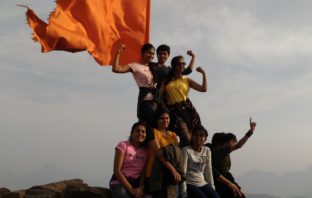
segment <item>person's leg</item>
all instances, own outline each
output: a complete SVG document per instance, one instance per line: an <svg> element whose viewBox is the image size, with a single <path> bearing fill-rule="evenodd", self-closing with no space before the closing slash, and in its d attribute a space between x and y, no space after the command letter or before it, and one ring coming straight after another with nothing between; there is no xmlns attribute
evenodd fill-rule
<svg viewBox="0 0 312 198"><path fill-rule="evenodd" d="M202 125L201 122L200 117L197 111L190 100L188 99L187 99L184 104L183 112L182 112L180 116L181 116L187 125L189 130L191 130L197 127Z"/></svg>
<svg viewBox="0 0 312 198"><path fill-rule="evenodd" d="M233 191L231 190L229 186L220 182L216 181L215 184L216 190L220 197L223 198L239 198L237 197L236 197Z"/></svg>
<svg viewBox="0 0 312 198"><path fill-rule="evenodd" d="M151 193L151 197L154 198L163 198L163 192L161 191L155 191Z"/></svg>
<svg viewBox="0 0 312 198"><path fill-rule="evenodd" d="M199 189L200 188L193 185L187 184L187 190L188 198L207 198L207 196Z"/></svg>
<svg viewBox="0 0 312 198"><path fill-rule="evenodd" d="M146 122L148 125L152 126L154 118L154 114L157 109L158 106L156 102L152 100L144 100L140 103L138 116L139 120Z"/></svg>
<svg viewBox="0 0 312 198"><path fill-rule="evenodd" d="M180 142L179 145L181 148L189 145L191 141L191 134L188 128L186 123L181 119L178 122L178 128L179 134L178 134L180 138Z"/></svg>
<svg viewBox="0 0 312 198"><path fill-rule="evenodd" d="M188 127L186 123L180 115L182 115L181 109L177 108L171 108L170 111L170 121L169 130L173 131L179 136L180 140L180 147L183 147L189 145L191 138L190 133Z"/></svg>
<svg viewBox="0 0 312 198"><path fill-rule="evenodd" d="M207 197L212 198L220 198L220 197L216 191L212 188L210 184L207 184L199 188Z"/></svg>
<svg viewBox="0 0 312 198"><path fill-rule="evenodd" d="M167 198L177 198L178 195L177 190L177 185L170 185L168 186L167 187Z"/></svg>
<svg viewBox="0 0 312 198"><path fill-rule="evenodd" d="M115 184L110 186L111 196L113 198L132 198L132 197L126 189L120 184Z"/></svg>

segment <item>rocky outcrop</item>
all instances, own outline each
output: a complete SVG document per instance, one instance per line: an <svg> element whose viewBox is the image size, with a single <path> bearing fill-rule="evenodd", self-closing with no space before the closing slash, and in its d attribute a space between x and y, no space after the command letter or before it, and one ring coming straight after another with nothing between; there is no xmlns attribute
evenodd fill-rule
<svg viewBox="0 0 312 198"><path fill-rule="evenodd" d="M5 188L0 188L0 197L4 194L11 192L9 189Z"/></svg>
<svg viewBox="0 0 312 198"><path fill-rule="evenodd" d="M28 189L24 190L16 191L12 192L8 189L4 188L0 188L0 198L110 198L110 194L109 189L104 188L100 187L91 187L86 184L80 179L74 179L72 180L66 180L48 184L38 186L34 186Z"/></svg>

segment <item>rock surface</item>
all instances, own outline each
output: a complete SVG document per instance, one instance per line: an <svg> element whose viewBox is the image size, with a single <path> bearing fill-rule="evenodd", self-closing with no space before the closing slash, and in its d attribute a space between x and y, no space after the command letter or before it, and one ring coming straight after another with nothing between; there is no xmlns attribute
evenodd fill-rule
<svg viewBox="0 0 312 198"><path fill-rule="evenodd" d="M11 192L8 188L0 188L0 198L111 198L110 194L109 189L104 188L100 187L91 187L86 184L80 179L73 179L71 180L66 180L48 184L38 186L34 186L28 189L24 190L15 191Z"/></svg>

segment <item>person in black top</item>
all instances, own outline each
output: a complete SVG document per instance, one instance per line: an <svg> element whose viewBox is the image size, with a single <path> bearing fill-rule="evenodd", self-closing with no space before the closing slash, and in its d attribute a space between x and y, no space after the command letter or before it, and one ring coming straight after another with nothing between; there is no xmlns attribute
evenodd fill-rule
<svg viewBox="0 0 312 198"><path fill-rule="evenodd" d="M250 130L237 142L236 136L232 133L225 133L223 132L214 134L212 140L212 144L206 145L210 147L212 154L212 163L216 189L221 198L244 198L245 196L243 192L241 191L240 187L236 182L233 176L230 171L231 165L231 161L230 154L231 152L241 148L247 141L251 136L255 130L257 124L250 119Z"/></svg>

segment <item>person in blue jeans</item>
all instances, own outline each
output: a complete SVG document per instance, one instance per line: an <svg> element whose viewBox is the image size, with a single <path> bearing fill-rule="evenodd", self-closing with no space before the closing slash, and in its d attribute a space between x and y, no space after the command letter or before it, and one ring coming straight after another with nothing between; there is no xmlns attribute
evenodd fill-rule
<svg viewBox="0 0 312 198"><path fill-rule="evenodd" d="M181 197L198 198L220 198L218 194L215 189L212 171L211 152L209 148L205 146L203 146L206 141L208 136L208 132L203 126L198 126L193 129L192 133L191 144L183 148L183 159L181 164L183 173L186 179L186 183L185 181L182 188L183 196Z"/></svg>
<svg viewBox="0 0 312 198"><path fill-rule="evenodd" d="M110 181L110 189L112 198L141 198L143 197L144 171L148 156L146 145L146 127L145 123L140 122L136 122L132 127L130 136L128 140L119 142L119 144L115 147L114 168L114 173Z"/></svg>

